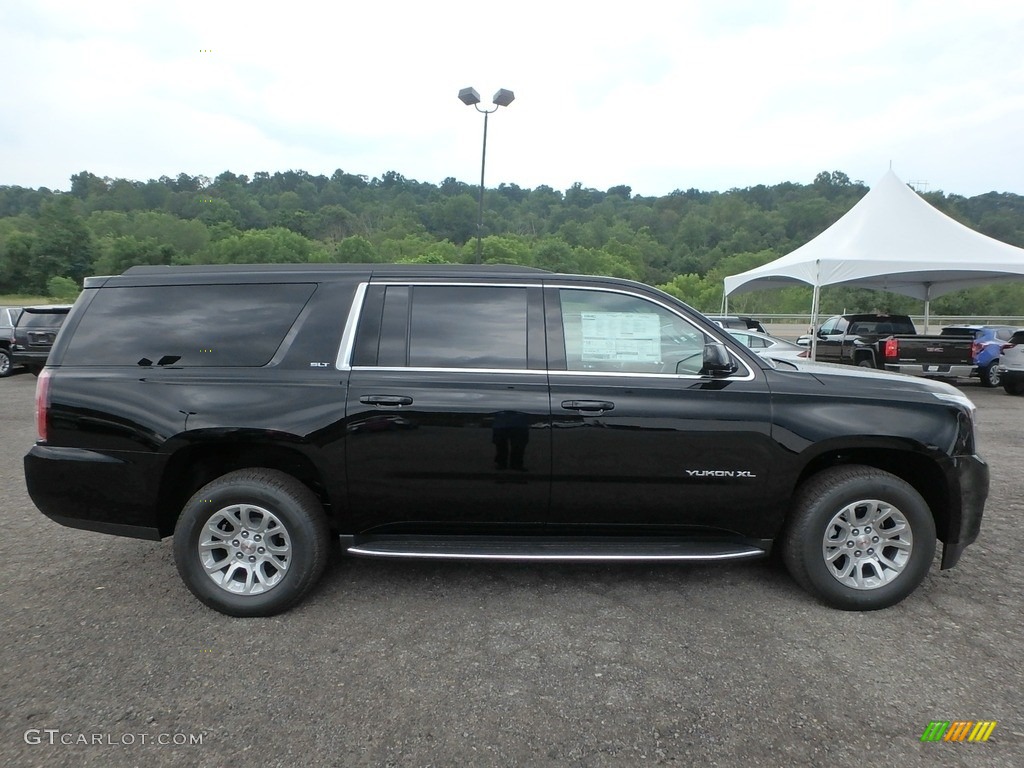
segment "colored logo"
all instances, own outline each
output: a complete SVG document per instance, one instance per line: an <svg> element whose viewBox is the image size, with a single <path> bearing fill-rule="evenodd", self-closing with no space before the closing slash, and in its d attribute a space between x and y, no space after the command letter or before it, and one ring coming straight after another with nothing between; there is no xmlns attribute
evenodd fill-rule
<svg viewBox="0 0 1024 768"><path fill-rule="evenodd" d="M931 721L925 729L920 740L924 742L953 741L983 742L988 740L997 725L997 721Z"/></svg>

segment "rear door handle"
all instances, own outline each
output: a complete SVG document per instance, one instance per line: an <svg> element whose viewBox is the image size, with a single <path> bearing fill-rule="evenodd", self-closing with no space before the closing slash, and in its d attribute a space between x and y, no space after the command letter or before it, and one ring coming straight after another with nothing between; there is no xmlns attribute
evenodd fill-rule
<svg viewBox="0 0 1024 768"><path fill-rule="evenodd" d="M413 404L413 398L406 396L376 395L364 395L359 398L360 403L367 405L385 406L398 407Z"/></svg>
<svg viewBox="0 0 1024 768"><path fill-rule="evenodd" d="M614 410L614 403L606 401L584 400L567 400L561 402L561 407L568 410L574 410L584 412L602 412Z"/></svg>

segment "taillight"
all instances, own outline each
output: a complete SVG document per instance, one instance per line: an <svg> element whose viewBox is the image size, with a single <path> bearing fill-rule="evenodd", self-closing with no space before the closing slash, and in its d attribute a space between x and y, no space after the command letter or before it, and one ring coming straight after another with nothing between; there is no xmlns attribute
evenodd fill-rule
<svg viewBox="0 0 1024 768"><path fill-rule="evenodd" d="M1001 352L1004 352L1015 347L1017 345L1014 343L1008 343L1001 346Z"/></svg>
<svg viewBox="0 0 1024 768"><path fill-rule="evenodd" d="M809 358L810 356L810 351L808 350L803 350L797 354L797 357L802 358Z"/></svg>
<svg viewBox="0 0 1024 768"><path fill-rule="evenodd" d="M977 358L981 353L983 349L984 345L980 342L974 341L971 346L971 354L972 358Z"/></svg>
<svg viewBox="0 0 1024 768"><path fill-rule="evenodd" d="M891 338L885 341L884 350L884 356L887 358L899 358L899 339Z"/></svg>
<svg viewBox="0 0 1024 768"><path fill-rule="evenodd" d="M35 412L38 441L45 442L48 436L48 413L50 405L50 383L52 374L49 369L44 368L39 374L36 385Z"/></svg>

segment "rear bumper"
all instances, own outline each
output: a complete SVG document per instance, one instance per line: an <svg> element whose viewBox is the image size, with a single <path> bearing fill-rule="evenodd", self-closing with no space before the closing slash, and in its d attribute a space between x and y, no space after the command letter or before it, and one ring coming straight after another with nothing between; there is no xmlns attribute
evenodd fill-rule
<svg viewBox="0 0 1024 768"><path fill-rule="evenodd" d="M109 534L154 540L161 538L156 512L155 482L148 482L148 478L159 476L155 472L161 459L158 455L132 452L103 453L75 448L35 445L24 458L26 484L32 501L43 514L64 526Z"/></svg>
<svg viewBox="0 0 1024 768"><path fill-rule="evenodd" d="M11 348L10 353L13 364L32 364L45 365L48 359L50 350L48 349L42 351Z"/></svg>
<svg viewBox="0 0 1024 768"><path fill-rule="evenodd" d="M952 568L956 565L965 548L976 540L979 534L983 512L989 489L989 467L980 457L973 455L953 457L953 507L945 531L940 531L940 538L944 543L941 565L942 569Z"/></svg>
<svg viewBox="0 0 1024 768"><path fill-rule="evenodd" d="M901 364L885 364L885 370L893 372L925 377L960 378L969 378L976 367L972 365L917 364Z"/></svg>

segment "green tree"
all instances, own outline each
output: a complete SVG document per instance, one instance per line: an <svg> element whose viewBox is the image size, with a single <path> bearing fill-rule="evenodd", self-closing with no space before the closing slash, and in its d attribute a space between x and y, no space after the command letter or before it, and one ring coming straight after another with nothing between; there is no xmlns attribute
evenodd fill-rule
<svg viewBox="0 0 1024 768"><path fill-rule="evenodd" d="M139 238L132 236L105 237L99 240L97 257L94 264L94 271L98 274L119 274L129 267L139 265L168 265L174 262L177 253L171 245L159 242L156 238Z"/></svg>
<svg viewBox="0 0 1024 768"><path fill-rule="evenodd" d="M40 213L38 233L34 243L31 265L28 276L28 289L43 292L49 278L58 275L67 276L76 281L82 280L90 270L93 259L93 242L91 234L80 215L75 211L73 197L58 197L44 205Z"/></svg>
<svg viewBox="0 0 1024 768"><path fill-rule="evenodd" d="M61 302L72 303L78 296L81 289L77 283L69 278L60 276L51 277L47 282L47 295Z"/></svg>

